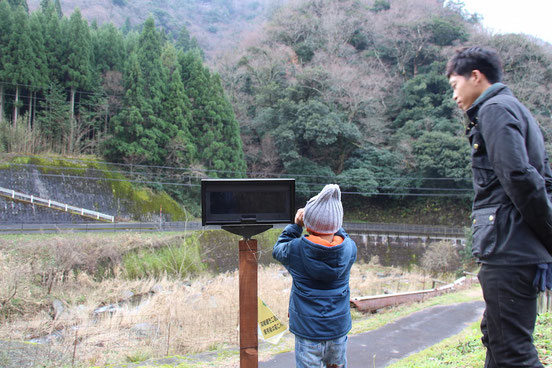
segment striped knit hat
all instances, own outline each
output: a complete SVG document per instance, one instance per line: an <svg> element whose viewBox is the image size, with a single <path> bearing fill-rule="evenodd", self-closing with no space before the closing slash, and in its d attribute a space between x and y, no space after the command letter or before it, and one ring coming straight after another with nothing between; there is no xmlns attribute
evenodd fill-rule
<svg viewBox="0 0 552 368"><path fill-rule="evenodd" d="M343 218L343 209L341 201L341 194L339 186L335 184L327 184L319 194L311 198L307 203L304 210L304 216L303 220L307 230L324 235L336 233L342 226Z"/></svg>

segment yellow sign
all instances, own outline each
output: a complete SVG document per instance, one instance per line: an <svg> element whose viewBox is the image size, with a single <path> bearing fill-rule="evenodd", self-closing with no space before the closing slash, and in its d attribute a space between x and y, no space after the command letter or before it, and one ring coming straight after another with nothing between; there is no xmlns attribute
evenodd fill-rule
<svg viewBox="0 0 552 368"><path fill-rule="evenodd" d="M259 332L263 339L272 343L277 344L280 339L287 330L287 326L286 326L279 320L265 303L258 297L258 324Z"/></svg>

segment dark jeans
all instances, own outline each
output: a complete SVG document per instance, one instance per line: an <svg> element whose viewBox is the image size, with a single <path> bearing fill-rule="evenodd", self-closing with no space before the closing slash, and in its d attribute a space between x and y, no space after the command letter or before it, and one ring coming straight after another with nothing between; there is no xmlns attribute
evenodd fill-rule
<svg viewBox="0 0 552 368"><path fill-rule="evenodd" d="M481 330L483 334L482 341L487 349L485 368L543 367L533 343L533 334L537 312L537 289L532 284L536 271L536 265L528 266L497 266L483 265L478 275L486 305L485 312L481 324Z"/></svg>

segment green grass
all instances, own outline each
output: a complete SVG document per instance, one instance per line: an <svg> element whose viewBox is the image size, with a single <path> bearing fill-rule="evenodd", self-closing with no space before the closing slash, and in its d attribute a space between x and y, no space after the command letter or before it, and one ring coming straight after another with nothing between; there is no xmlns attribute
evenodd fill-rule
<svg viewBox="0 0 552 368"><path fill-rule="evenodd" d="M479 322L475 322L459 334L449 338L423 351L410 356L390 366L392 368L431 368L444 367L469 368L482 367L485 359L486 351L480 340L481 334L479 327ZM542 362L547 367L552 366L552 312L539 315L534 335L535 339L535 344Z"/></svg>
<svg viewBox="0 0 552 368"><path fill-rule="evenodd" d="M186 277L194 273L202 271L206 269L206 265L202 262L199 242L196 235L193 234L184 238L173 238L174 243L155 249L142 249L130 252L124 255L122 263L126 278L137 279L147 277L159 277L165 275L176 277Z"/></svg>
<svg viewBox="0 0 552 368"><path fill-rule="evenodd" d="M151 354L147 352L137 351L131 354L127 355L126 360L131 363L143 362L144 361L150 358L151 358Z"/></svg>

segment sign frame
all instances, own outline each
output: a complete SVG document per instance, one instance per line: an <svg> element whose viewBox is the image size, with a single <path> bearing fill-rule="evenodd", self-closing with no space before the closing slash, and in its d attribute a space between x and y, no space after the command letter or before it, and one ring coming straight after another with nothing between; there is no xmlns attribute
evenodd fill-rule
<svg viewBox="0 0 552 368"><path fill-rule="evenodd" d="M293 223L295 214L295 179L288 179L278 178L276 179L202 179L201 184L202 225L239 226L248 226L282 224Z"/></svg>

